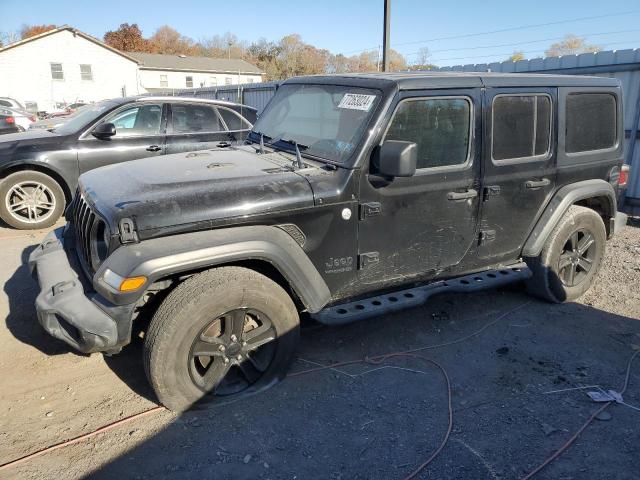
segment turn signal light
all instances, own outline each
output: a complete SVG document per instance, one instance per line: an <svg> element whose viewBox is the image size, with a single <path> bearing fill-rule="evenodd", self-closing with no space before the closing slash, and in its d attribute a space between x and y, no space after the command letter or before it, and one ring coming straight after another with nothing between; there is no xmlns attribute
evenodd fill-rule
<svg viewBox="0 0 640 480"><path fill-rule="evenodd" d="M108 269L106 269L103 276L104 282L116 290L123 292L129 292L137 290L145 284L148 278L144 276L128 277L123 277Z"/></svg>

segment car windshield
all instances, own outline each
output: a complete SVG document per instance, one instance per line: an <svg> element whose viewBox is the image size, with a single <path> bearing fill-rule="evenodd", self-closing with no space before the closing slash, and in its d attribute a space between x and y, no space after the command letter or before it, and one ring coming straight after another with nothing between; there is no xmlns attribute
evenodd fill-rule
<svg viewBox="0 0 640 480"><path fill-rule="evenodd" d="M80 130L96 120L107 111L117 105L112 101L104 101L81 107L73 114L64 119L64 124L54 129L55 132L64 135L74 133Z"/></svg>
<svg viewBox="0 0 640 480"><path fill-rule="evenodd" d="M290 145L294 142L307 146L303 152L335 162L344 163L352 155L360 141L380 98L380 92L376 90L330 85L287 84L280 87L268 106L256 122L250 138L254 141L259 141L261 133L266 143L278 144L278 140L283 140Z"/></svg>

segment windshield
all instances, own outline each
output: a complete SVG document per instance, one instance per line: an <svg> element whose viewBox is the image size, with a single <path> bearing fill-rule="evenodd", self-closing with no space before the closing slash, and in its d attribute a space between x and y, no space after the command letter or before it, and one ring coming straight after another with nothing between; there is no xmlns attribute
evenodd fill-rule
<svg viewBox="0 0 640 480"><path fill-rule="evenodd" d="M305 146L304 152L336 162L343 163L349 158L359 143L380 98L380 92L375 90L329 85L288 84L279 88L276 94L255 124L251 136L251 140L258 141L261 132L265 137L265 143L284 140L290 143L295 142Z"/></svg>
<svg viewBox="0 0 640 480"><path fill-rule="evenodd" d="M74 133L80 130L99 118L103 113L117 105L112 101L104 101L93 104L87 105L80 108L73 114L63 119L64 123L54 129L55 132L64 135Z"/></svg>

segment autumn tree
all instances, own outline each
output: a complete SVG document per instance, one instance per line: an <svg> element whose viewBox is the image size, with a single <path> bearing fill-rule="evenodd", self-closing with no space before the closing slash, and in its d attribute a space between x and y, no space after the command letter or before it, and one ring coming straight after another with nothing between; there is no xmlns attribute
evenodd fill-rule
<svg viewBox="0 0 640 480"><path fill-rule="evenodd" d="M149 48L152 53L173 54L177 54L192 55L196 53L197 49L192 39L181 34L178 31L167 25L165 25L158 28L152 36L148 40Z"/></svg>
<svg viewBox="0 0 640 480"><path fill-rule="evenodd" d="M524 53L521 51L514 51L512 55L508 57L508 59L507 60L515 62L517 61L524 60L525 58Z"/></svg>
<svg viewBox="0 0 640 480"><path fill-rule="evenodd" d="M602 47L587 44L585 39L576 36L572 34L568 34L562 41L553 44L545 51L545 55L549 57L554 56L572 55L584 53L594 53L600 51Z"/></svg>
<svg viewBox="0 0 640 480"><path fill-rule="evenodd" d="M117 30L105 32L104 39L105 43L121 51L130 52L147 52L150 50L149 45L147 40L143 38L141 30L136 23L130 24L122 23Z"/></svg>
<svg viewBox="0 0 640 480"><path fill-rule="evenodd" d="M23 40L46 32L57 28L57 26L52 24L48 25L34 25L30 26L26 25L23 26L20 32L20 38Z"/></svg>

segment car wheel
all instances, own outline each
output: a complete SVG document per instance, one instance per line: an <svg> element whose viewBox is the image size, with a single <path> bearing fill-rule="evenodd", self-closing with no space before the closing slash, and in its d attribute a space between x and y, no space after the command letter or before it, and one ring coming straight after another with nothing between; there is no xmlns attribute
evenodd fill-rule
<svg viewBox="0 0 640 480"><path fill-rule="evenodd" d="M576 299L583 295L591 286L600 268L605 251L606 237L606 230L602 219L598 213L586 207L572 206L561 219L547 240L540 255L526 260L533 273L532 278L527 281L527 289L533 294L548 301L559 303Z"/></svg>
<svg viewBox="0 0 640 480"><path fill-rule="evenodd" d="M52 226L62 215L65 205L65 195L60 185L53 179L47 175L36 171L19 171L8 176L0 182L0 218L9 225L18 229L40 229Z"/></svg>
<svg viewBox="0 0 640 480"><path fill-rule="evenodd" d="M285 290L274 281L250 269L238 267L219 267L194 275L176 287L163 302L155 314L145 336L144 351L144 363L147 376L161 403L171 410L183 412L199 402L205 403L256 392L272 385L284 377L293 358L299 339L299 317L294 303Z"/></svg>

